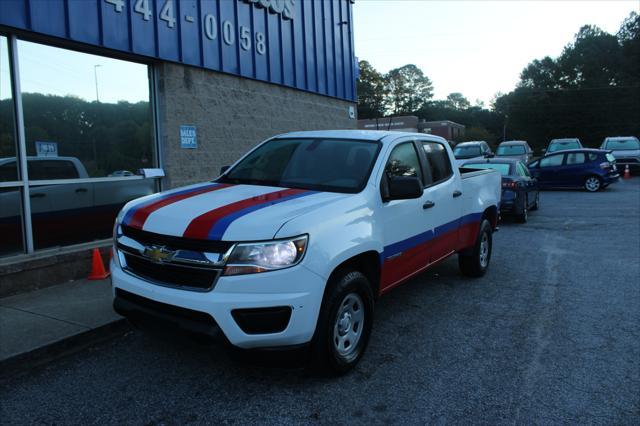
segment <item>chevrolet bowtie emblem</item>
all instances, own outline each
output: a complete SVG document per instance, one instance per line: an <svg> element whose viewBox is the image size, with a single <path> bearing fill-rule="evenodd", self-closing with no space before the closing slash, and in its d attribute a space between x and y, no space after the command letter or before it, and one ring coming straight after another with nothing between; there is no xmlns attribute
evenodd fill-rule
<svg viewBox="0 0 640 426"><path fill-rule="evenodd" d="M175 251L170 250L163 246L147 246L144 250L143 255L148 258L152 261L156 263L162 263L167 262L172 260L175 254Z"/></svg>

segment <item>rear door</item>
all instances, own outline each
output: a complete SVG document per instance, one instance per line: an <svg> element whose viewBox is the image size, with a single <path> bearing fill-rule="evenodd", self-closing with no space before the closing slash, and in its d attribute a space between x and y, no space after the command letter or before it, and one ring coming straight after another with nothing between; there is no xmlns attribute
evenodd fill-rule
<svg viewBox="0 0 640 426"><path fill-rule="evenodd" d="M446 149L442 143L426 140L419 140L418 145L421 149L421 160L426 181L424 191L425 202L423 208L422 220L433 228L433 239L430 245L429 256L429 263L435 262L449 255L457 248L461 214L462 214L462 202L460 182L455 176L451 166L451 162Z"/></svg>
<svg viewBox="0 0 640 426"><path fill-rule="evenodd" d="M584 152L571 152L565 154L565 163L560 172L561 179L566 183L566 186L582 186L585 176L585 164L587 156Z"/></svg>

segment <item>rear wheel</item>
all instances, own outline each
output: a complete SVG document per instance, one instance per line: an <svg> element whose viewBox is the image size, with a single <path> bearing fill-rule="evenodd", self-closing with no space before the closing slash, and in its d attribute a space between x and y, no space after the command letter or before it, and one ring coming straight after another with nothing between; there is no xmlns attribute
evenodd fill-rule
<svg viewBox="0 0 640 426"><path fill-rule="evenodd" d="M584 187L587 191L592 192L596 192L601 189L602 185L601 179L599 177L595 176L590 176L585 180L584 185Z"/></svg>
<svg viewBox="0 0 640 426"><path fill-rule="evenodd" d="M480 277L484 275L488 268L491 256L492 248L492 228L488 220L483 219L480 226L480 230L475 245L469 253L460 253L458 257L460 270L464 275L472 277Z"/></svg>
<svg viewBox="0 0 640 426"><path fill-rule="evenodd" d="M358 271L351 270L340 273L328 283L328 288L322 305L312 344L312 367L323 372L335 374L344 374L353 368L361 358L368 343L371 330L373 315L373 293L368 280L363 274Z"/></svg>

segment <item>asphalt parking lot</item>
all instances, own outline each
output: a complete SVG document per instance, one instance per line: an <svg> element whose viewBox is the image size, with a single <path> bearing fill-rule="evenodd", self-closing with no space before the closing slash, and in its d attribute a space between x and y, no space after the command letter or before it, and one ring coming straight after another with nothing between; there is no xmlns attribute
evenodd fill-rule
<svg viewBox="0 0 640 426"><path fill-rule="evenodd" d="M495 239L492 263L486 278L468 281L459 274L456 259L451 259L390 293L377 304L374 330L367 353L354 372L342 378L320 378L303 370L257 365L257 360L237 362L218 346L206 346L178 337L157 338L135 331L117 339L0 383L2 424L91 424L310 423L510 423L563 423L638 424L640 412L640 178L634 178L594 194L581 191L557 191L541 193L541 211L531 213L526 225L505 221Z"/></svg>

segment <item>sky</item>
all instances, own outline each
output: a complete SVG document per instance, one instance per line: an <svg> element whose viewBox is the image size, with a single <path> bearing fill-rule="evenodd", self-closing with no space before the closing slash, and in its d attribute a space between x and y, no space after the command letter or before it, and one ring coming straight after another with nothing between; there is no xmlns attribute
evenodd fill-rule
<svg viewBox="0 0 640 426"><path fill-rule="evenodd" d="M18 40L18 52L22 92L53 94L62 96L71 95L90 101L96 100L96 80L98 87L98 94L100 102L113 103L121 100L136 102L149 99L149 79L146 65L68 50ZM9 72L8 68L6 39L0 36L0 99L9 97ZM94 65L99 65L94 71Z"/></svg>
<svg viewBox="0 0 640 426"><path fill-rule="evenodd" d="M633 11L640 12L640 0L572 1L496 1L356 0L354 7L355 52L358 58L370 62L380 73L411 63L416 65L434 82L434 99L444 99L449 93L460 92L473 103L478 98L488 106L497 92L506 93L514 89L523 68L533 60L547 56L556 57L560 55L564 46L571 42L582 25L593 24L611 33L616 33L624 19Z"/></svg>

